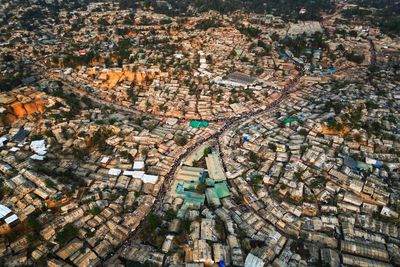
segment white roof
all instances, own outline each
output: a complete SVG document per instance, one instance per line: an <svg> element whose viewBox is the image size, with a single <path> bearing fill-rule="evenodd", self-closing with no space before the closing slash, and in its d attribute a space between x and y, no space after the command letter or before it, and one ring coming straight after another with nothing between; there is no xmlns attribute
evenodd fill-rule
<svg viewBox="0 0 400 267"><path fill-rule="evenodd" d="M8 140L7 139L6 137L0 137L0 147L4 146L4 142Z"/></svg>
<svg viewBox="0 0 400 267"><path fill-rule="evenodd" d="M102 165L103 164L109 163L108 162L110 158L108 157L103 157L101 161Z"/></svg>
<svg viewBox="0 0 400 267"><path fill-rule="evenodd" d="M111 175L117 176L120 175L121 171L122 170L118 169L113 168L109 170L108 174Z"/></svg>
<svg viewBox="0 0 400 267"><path fill-rule="evenodd" d="M5 223L9 224L17 220L18 220L18 219L17 215L14 214L9 217L5 219Z"/></svg>
<svg viewBox="0 0 400 267"><path fill-rule="evenodd" d="M276 241L279 241L280 237L281 239L281 235L280 233L276 231L272 231L269 235L269 237L270 237Z"/></svg>
<svg viewBox="0 0 400 267"><path fill-rule="evenodd" d="M134 161L133 169L136 170L140 170L144 168L144 161Z"/></svg>
<svg viewBox="0 0 400 267"><path fill-rule="evenodd" d="M30 158L34 160L44 161L42 160L44 160L44 156L35 154L30 157Z"/></svg>
<svg viewBox="0 0 400 267"><path fill-rule="evenodd" d="M67 68L64 72L65 75L68 75L72 73L73 69L71 68Z"/></svg>
<svg viewBox="0 0 400 267"><path fill-rule="evenodd" d="M173 55L175 56L173 57L179 58L177 59L181 59L185 56L183 54L177 53Z"/></svg>
<svg viewBox="0 0 400 267"><path fill-rule="evenodd" d="M388 214L391 210L386 206L384 206L381 211L382 214Z"/></svg>
<svg viewBox="0 0 400 267"><path fill-rule="evenodd" d="M174 125L178 122L178 119L174 118L169 118L166 120L166 124L171 125L171 126Z"/></svg>
<svg viewBox="0 0 400 267"><path fill-rule="evenodd" d="M13 147L9 150L12 152L15 152L20 150L21 149L17 147Z"/></svg>
<svg viewBox="0 0 400 267"><path fill-rule="evenodd" d="M245 261L245 267L263 267L265 265L263 260L254 255L250 253L249 253L246 258Z"/></svg>
<svg viewBox="0 0 400 267"><path fill-rule="evenodd" d="M159 177L158 176L145 174L145 172L143 171L125 171L124 170L123 175L130 176L134 177L132 178L140 179L145 183L149 183L154 184L157 182Z"/></svg>
<svg viewBox="0 0 400 267"><path fill-rule="evenodd" d="M132 176L135 172L134 171L124 170L123 173L124 176Z"/></svg>
<svg viewBox="0 0 400 267"><path fill-rule="evenodd" d="M40 155L45 155L47 153L47 149L45 140L36 140L31 142L30 147L34 152Z"/></svg>
<svg viewBox="0 0 400 267"><path fill-rule="evenodd" d="M4 217L10 213L11 211L9 208L5 206L0 204L0 219Z"/></svg>
<svg viewBox="0 0 400 267"><path fill-rule="evenodd" d="M142 178L142 179L144 183L148 183L155 184L158 180L158 176L152 175L150 175L144 174Z"/></svg>
<svg viewBox="0 0 400 267"><path fill-rule="evenodd" d="M374 159L366 157L365 160L367 164L371 164L372 165L377 163L378 162Z"/></svg>
<svg viewBox="0 0 400 267"><path fill-rule="evenodd" d="M137 178L142 179L145 174L143 171L133 171L132 173L132 177L135 178Z"/></svg>

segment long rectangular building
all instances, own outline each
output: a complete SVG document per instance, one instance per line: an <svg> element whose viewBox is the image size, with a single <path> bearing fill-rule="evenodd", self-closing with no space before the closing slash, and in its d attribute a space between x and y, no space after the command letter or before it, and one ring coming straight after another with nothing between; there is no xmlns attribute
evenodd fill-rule
<svg viewBox="0 0 400 267"><path fill-rule="evenodd" d="M389 255L384 245L379 243L362 243L350 241L342 241L341 244L341 250L342 252L352 254L357 256L366 257L382 261L389 261Z"/></svg>
<svg viewBox="0 0 400 267"><path fill-rule="evenodd" d="M215 181L224 181L226 180L226 176L222 165L219 159L218 155L214 154L209 154L206 158L206 162L209 175L209 177Z"/></svg>
<svg viewBox="0 0 400 267"><path fill-rule="evenodd" d="M366 266L383 267L390 267L393 265L384 262L373 260L367 258L359 257L351 255L346 254L342 254L343 264L346 266L357 266L362 267Z"/></svg>

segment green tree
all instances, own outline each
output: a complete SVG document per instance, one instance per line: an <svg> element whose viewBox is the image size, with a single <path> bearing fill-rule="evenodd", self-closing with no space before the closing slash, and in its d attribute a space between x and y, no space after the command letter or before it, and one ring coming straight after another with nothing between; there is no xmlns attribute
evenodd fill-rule
<svg viewBox="0 0 400 267"><path fill-rule="evenodd" d="M302 128L299 132L300 135L307 136L308 134L308 130L303 128L303 130Z"/></svg>
<svg viewBox="0 0 400 267"><path fill-rule="evenodd" d="M254 163L258 164L260 162L260 158L259 157L255 152L251 151L249 153L249 158L252 163Z"/></svg>
<svg viewBox="0 0 400 267"><path fill-rule="evenodd" d="M89 212L91 214L95 216L99 214L100 214L101 210L96 204L95 206L90 209Z"/></svg>
<svg viewBox="0 0 400 267"><path fill-rule="evenodd" d="M354 52L349 52L351 53L346 53L345 55L347 60L354 62L358 64L360 64L364 61L365 57L364 55L361 55Z"/></svg>
<svg viewBox="0 0 400 267"><path fill-rule="evenodd" d="M41 238L40 233L42 226L41 222L38 219L38 215L35 211L34 213L30 214L25 221L25 226L29 231L28 238L30 242L34 242L40 239Z"/></svg>
<svg viewBox="0 0 400 267"><path fill-rule="evenodd" d="M150 227L150 230L154 232L160 226L162 222L161 218L156 214L155 213L151 213L147 216L146 221Z"/></svg>
<svg viewBox="0 0 400 267"><path fill-rule="evenodd" d="M4 198L5 197L9 196L12 192L12 189L5 185L1 185L0 188L0 200Z"/></svg>
<svg viewBox="0 0 400 267"><path fill-rule="evenodd" d="M268 146L272 151L276 151L277 147L276 145L272 143L268 143Z"/></svg>
<svg viewBox="0 0 400 267"><path fill-rule="evenodd" d="M206 30L210 28L217 28L222 26L222 24L219 20L213 19L206 19L202 20L196 24L196 28L202 30Z"/></svg>
<svg viewBox="0 0 400 267"><path fill-rule="evenodd" d="M46 177L45 182L46 186L54 188L56 185L51 179L47 178Z"/></svg>
<svg viewBox="0 0 400 267"><path fill-rule="evenodd" d="M143 156L144 158L147 157L149 150L148 148L143 148L141 151L142 158Z"/></svg>
<svg viewBox="0 0 400 267"><path fill-rule="evenodd" d="M146 110L150 109L152 106L152 104L147 100L145 104L146 106Z"/></svg>
<svg viewBox="0 0 400 267"><path fill-rule="evenodd" d="M212 151L211 147L208 147L204 149L204 155L205 157L209 155L209 153L210 155Z"/></svg>
<svg viewBox="0 0 400 267"><path fill-rule="evenodd" d="M204 194L207 188L207 186L203 183L199 183L196 187L196 192L200 194Z"/></svg>
<svg viewBox="0 0 400 267"><path fill-rule="evenodd" d="M187 140L186 136L180 135L176 135L178 136L175 136L174 140L179 146L183 146L187 144L188 140Z"/></svg>
<svg viewBox="0 0 400 267"><path fill-rule="evenodd" d="M57 233L56 238L56 242L58 242L62 247L74 238L77 237L79 232L77 228L71 223L67 223L62 230Z"/></svg>
<svg viewBox="0 0 400 267"><path fill-rule="evenodd" d="M112 62L110 58L108 57L107 56L104 60L104 64L107 68L111 66L112 64Z"/></svg>
<svg viewBox="0 0 400 267"><path fill-rule="evenodd" d="M165 218L167 221L171 221L176 217L176 213L172 210L174 209L169 209L166 211Z"/></svg>

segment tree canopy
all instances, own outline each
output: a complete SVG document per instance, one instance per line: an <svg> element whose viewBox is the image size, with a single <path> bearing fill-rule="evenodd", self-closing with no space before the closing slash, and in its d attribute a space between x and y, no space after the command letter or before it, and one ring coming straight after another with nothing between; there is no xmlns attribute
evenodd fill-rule
<svg viewBox="0 0 400 267"><path fill-rule="evenodd" d="M62 247L74 238L78 236L78 230L73 224L69 223L67 223L62 230L57 233L56 238L56 240Z"/></svg>

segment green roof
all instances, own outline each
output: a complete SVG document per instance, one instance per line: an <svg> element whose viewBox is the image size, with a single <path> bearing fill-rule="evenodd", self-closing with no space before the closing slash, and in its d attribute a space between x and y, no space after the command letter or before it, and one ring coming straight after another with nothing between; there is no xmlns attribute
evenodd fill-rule
<svg viewBox="0 0 400 267"><path fill-rule="evenodd" d="M284 125L285 124L291 123L296 121L299 119L295 118L289 117L285 119L284 119L283 123L284 121Z"/></svg>
<svg viewBox="0 0 400 267"><path fill-rule="evenodd" d="M190 191L195 189L198 183L192 183L185 182L181 183L178 183L176 187L176 193L180 195L184 196L184 201L186 202L190 202L196 204L204 204L205 196L202 194L200 194L192 191Z"/></svg>
<svg viewBox="0 0 400 267"><path fill-rule="evenodd" d="M227 197L231 195L230 191L225 182L221 182L223 183L216 183L214 186L214 190L218 198L221 199Z"/></svg>
<svg viewBox="0 0 400 267"><path fill-rule="evenodd" d="M206 184L211 187L207 187L205 194L201 194L194 191L199 183L194 181L190 182L181 182L177 183L176 188L176 193L180 195L184 198L184 204L178 212L180 216L177 217L181 218L186 213L186 209L190 207L191 208L199 209L203 205L206 198L208 203L217 206L221 206L220 199L230 196L231 194L226 182L215 183L215 181L209 178L206 180Z"/></svg>
<svg viewBox="0 0 400 267"><path fill-rule="evenodd" d="M201 121L193 120L190 122L190 126L194 128L208 127L209 125L209 123L205 121Z"/></svg>

